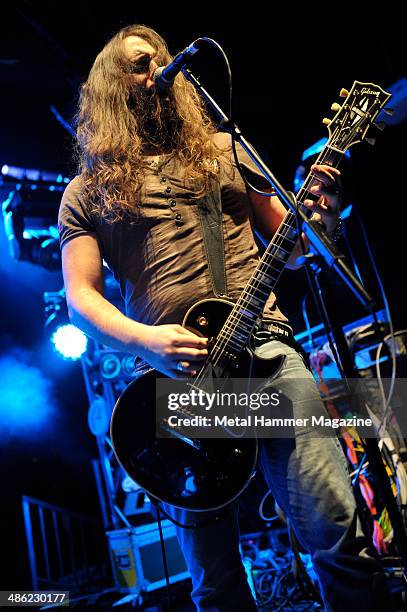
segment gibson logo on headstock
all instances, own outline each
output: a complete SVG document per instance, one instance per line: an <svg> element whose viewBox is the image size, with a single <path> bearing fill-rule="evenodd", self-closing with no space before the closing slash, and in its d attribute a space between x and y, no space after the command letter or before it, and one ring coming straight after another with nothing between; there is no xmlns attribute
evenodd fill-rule
<svg viewBox="0 0 407 612"><path fill-rule="evenodd" d="M364 88L361 89L361 94L363 95L367 94L368 95L373 95L378 96L380 92L379 91L375 91L369 88L364 87Z"/></svg>

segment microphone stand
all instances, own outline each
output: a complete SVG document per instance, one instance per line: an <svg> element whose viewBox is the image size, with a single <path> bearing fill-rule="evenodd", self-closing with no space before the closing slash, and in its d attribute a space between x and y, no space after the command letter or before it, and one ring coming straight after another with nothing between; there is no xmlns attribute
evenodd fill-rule
<svg viewBox="0 0 407 612"><path fill-rule="evenodd" d="M325 270L320 266L318 262L326 263L319 254L309 254L304 257L313 296L319 312L323 314L323 322L334 357L341 375L346 380L360 378L341 324L328 314L335 311L336 305L334 296L330 288ZM407 536L404 521L395 499L378 444L377 437L363 437L364 450L380 494L388 511L395 537L394 541L399 552L404 572L404 578L407 583ZM362 399L356 397L358 408L363 416L369 416ZM373 316L373 325L377 333L382 335L377 320Z"/></svg>
<svg viewBox="0 0 407 612"><path fill-rule="evenodd" d="M337 272L361 303L375 319L374 310L375 305L373 299L353 273L344 262L344 256L316 222L310 221L297 205L295 195L285 189L280 183L251 144L245 139L240 130L228 117L187 66L183 66L182 72L187 80L191 82L208 105L218 117L220 129L229 132L232 136L243 148L274 189L280 200L286 207L294 212L302 222L302 229L322 260ZM364 440L366 455L375 477L381 495L388 510L395 537L395 542L399 552L403 566L405 579L407 580L407 536L402 517L392 492L391 487L378 444L377 437L372 438L368 437ZM329 328L328 339L331 332L341 359L338 365L344 379L359 377L354 365L341 325L332 324L327 315L327 309L324 302L327 298L326 287L324 287L325 296L322 300L322 290L314 276L315 286L319 290L313 294L319 297L319 310L324 313L324 322ZM361 401L360 406L368 417L367 411Z"/></svg>

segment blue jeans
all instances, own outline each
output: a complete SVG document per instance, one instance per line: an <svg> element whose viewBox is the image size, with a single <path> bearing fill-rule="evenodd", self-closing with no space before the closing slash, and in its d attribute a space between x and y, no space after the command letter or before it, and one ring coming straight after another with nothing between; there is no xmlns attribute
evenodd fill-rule
<svg viewBox="0 0 407 612"><path fill-rule="evenodd" d="M326 610L336 612L387 610L393 609L379 562L372 557L361 553L367 544L360 530L345 457L338 439L329 437L317 438L306 429L297 428L293 438L273 438L260 440L259 466L275 499L292 525L300 544L311 554L318 577ZM212 513L221 517L195 529L177 528L177 535L192 577L193 586L192 597L198 610L214 612L246 612L257 610L248 585L239 550L238 505L234 502L226 513ZM270 358L282 353L286 356L283 367L272 381L292 402L293 417L298 418L327 413L312 376L305 365L302 356L294 349L274 339L257 346L255 351L258 356ZM212 514L191 512L165 505L165 511L181 524L193 524L208 520Z"/></svg>

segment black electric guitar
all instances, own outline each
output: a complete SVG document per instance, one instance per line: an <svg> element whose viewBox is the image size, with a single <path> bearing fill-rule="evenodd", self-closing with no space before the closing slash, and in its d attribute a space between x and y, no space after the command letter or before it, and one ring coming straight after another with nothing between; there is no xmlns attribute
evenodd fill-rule
<svg viewBox="0 0 407 612"><path fill-rule="evenodd" d="M191 511L202 511L221 508L240 495L248 483L255 470L257 459L257 440L252 438L225 437L221 439L189 439L175 432L163 438L156 435L156 378L164 376L152 369L130 383L116 403L111 419L111 437L114 450L120 463L131 478L153 498ZM207 299L194 304L185 315L182 325L201 335L211 339L209 354L205 364L195 379L191 379L191 385L200 388L200 383L210 376L214 369L224 377L246 377L250 366L253 379L269 376L279 366L278 359L264 361L254 356L248 344L255 325L289 258L297 239L296 215L289 210L236 303L223 299ZM391 95L375 84L354 82L351 91L342 90L340 96L346 98L342 105L334 103L331 108L336 114L332 120L323 119L329 130L329 138L316 163L337 167L347 149L352 145L365 139L367 131ZM303 212L309 216L309 211L303 204L304 200L313 196L308 193L316 180L310 172L297 195L297 201ZM168 433L169 427L163 418L162 428Z"/></svg>

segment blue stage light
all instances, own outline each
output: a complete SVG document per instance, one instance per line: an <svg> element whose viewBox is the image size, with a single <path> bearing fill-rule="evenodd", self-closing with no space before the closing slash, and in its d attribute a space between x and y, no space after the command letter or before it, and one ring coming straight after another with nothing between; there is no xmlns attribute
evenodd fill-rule
<svg viewBox="0 0 407 612"><path fill-rule="evenodd" d="M84 333L72 324L65 324L59 326L51 336L51 341L57 353L64 358L75 360L79 359L86 350L87 346L87 338Z"/></svg>

